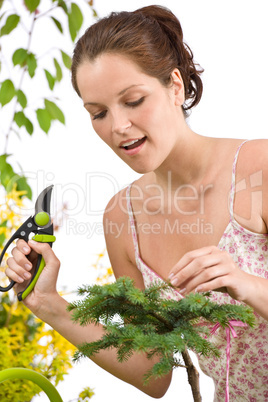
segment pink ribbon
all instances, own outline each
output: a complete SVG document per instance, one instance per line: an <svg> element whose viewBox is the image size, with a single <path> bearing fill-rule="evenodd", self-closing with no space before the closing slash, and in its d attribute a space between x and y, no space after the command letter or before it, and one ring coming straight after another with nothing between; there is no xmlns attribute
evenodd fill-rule
<svg viewBox="0 0 268 402"><path fill-rule="evenodd" d="M226 328L226 336L227 340L226 355L227 359L226 364L226 385L225 398L225 402L229 402L229 379L230 359L230 351L231 339L230 335L232 332L232 336L236 339L237 335L233 327L247 327L247 324L240 321L230 320L227 327ZM221 325L218 323L212 328L211 333L211 335L215 334L215 333Z"/></svg>

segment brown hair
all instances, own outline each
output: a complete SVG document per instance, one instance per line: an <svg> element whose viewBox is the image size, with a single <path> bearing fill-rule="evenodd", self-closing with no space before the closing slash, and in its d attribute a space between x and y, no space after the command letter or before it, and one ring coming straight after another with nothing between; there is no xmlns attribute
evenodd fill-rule
<svg viewBox="0 0 268 402"><path fill-rule="evenodd" d="M144 7L133 12L126 12L112 13L107 17L103 18L88 28L85 33L79 40L76 45L74 51L72 65L72 83L74 88L80 97L76 76L79 65L86 60L93 61L99 56L104 53L116 53L124 55L128 57L138 65L144 73L158 79L165 87L171 84L171 73L175 68L179 69L184 83L185 93L185 102L183 106L184 112L197 105L201 98L203 89L202 82L200 76L203 71L203 69L193 61L193 54L188 45L183 42L183 33L180 23L174 14L169 10L161 6L153 6Z"/></svg>

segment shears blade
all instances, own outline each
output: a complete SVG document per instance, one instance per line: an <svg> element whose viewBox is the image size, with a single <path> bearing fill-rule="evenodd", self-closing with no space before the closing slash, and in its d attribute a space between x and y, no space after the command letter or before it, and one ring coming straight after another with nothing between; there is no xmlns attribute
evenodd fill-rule
<svg viewBox="0 0 268 402"><path fill-rule="evenodd" d="M48 213L50 216L50 207L51 197L53 186L54 185L49 185L51 186L46 187L39 195L36 201L35 206L35 214L36 214L43 211Z"/></svg>

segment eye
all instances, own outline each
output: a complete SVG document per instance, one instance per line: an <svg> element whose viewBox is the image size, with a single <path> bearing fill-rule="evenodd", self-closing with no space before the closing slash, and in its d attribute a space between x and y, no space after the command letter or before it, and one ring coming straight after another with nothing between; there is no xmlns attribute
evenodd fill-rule
<svg viewBox="0 0 268 402"><path fill-rule="evenodd" d="M136 101L130 102L126 102L127 106L134 107L138 106L143 103L143 102L145 98L146 97L142 97Z"/></svg>
<svg viewBox="0 0 268 402"><path fill-rule="evenodd" d="M92 116L92 120L101 119L103 119L106 115L107 111L105 110L97 114Z"/></svg>

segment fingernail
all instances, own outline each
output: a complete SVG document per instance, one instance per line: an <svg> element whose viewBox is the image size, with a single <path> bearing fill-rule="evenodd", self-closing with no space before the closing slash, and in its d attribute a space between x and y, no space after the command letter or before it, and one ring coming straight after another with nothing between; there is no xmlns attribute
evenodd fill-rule
<svg viewBox="0 0 268 402"><path fill-rule="evenodd" d="M198 286L195 290L195 293L202 292L203 287L202 286Z"/></svg>
<svg viewBox="0 0 268 402"><path fill-rule="evenodd" d="M31 269L31 265L26 263L25 266L26 269L29 270Z"/></svg>
<svg viewBox="0 0 268 402"><path fill-rule="evenodd" d="M31 274L27 272L23 274L24 278L26 279L30 279L31 275Z"/></svg>
<svg viewBox="0 0 268 402"><path fill-rule="evenodd" d="M24 279L20 277L18 277L17 282L19 283L23 283L24 281Z"/></svg>
<svg viewBox="0 0 268 402"><path fill-rule="evenodd" d="M174 286L178 284L178 280L176 277L171 280L171 284Z"/></svg>
<svg viewBox="0 0 268 402"><path fill-rule="evenodd" d="M35 241L31 239L30 241L29 239L29 244L36 245L38 242Z"/></svg>
<svg viewBox="0 0 268 402"><path fill-rule="evenodd" d="M24 247L23 250L23 251L27 253L31 250L27 247Z"/></svg>
<svg viewBox="0 0 268 402"><path fill-rule="evenodd" d="M169 280L171 280L174 275L174 273L171 273L168 277Z"/></svg>
<svg viewBox="0 0 268 402"><path fill-rule="evenodd" d="M180 290L179 291L180 294L184 294L186 292L186 288L184 288Z"/></svg>

